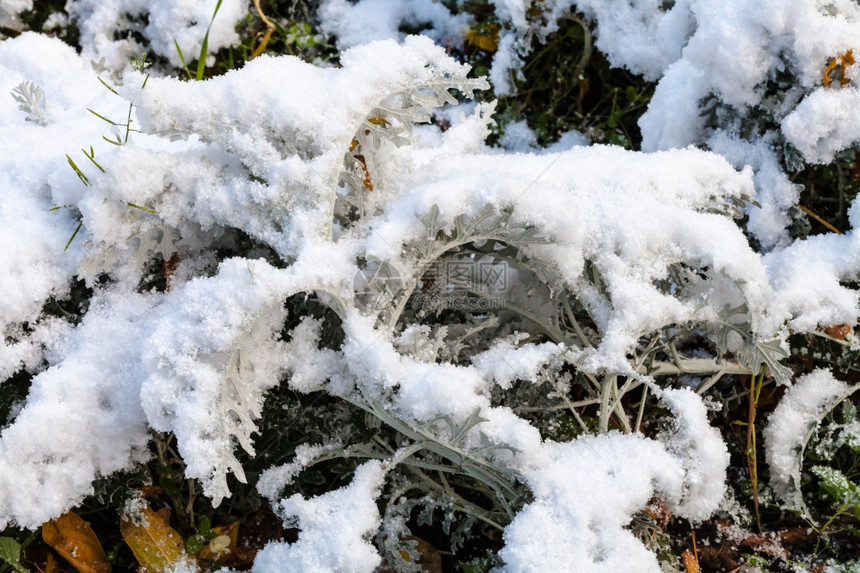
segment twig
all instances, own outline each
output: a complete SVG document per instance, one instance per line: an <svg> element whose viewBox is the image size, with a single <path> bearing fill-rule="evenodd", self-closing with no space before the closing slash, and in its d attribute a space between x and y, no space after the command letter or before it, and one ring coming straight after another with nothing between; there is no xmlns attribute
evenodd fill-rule
<svg viewBox="0 0 860 573"><path fill-rule="evenodd" d="M266 17L261 8L260 0L253 0L256 9L262 20L268 28L257 48L253 52L249 60L256 58L263 53L272 35L276 28L275 24Z"/></svg>

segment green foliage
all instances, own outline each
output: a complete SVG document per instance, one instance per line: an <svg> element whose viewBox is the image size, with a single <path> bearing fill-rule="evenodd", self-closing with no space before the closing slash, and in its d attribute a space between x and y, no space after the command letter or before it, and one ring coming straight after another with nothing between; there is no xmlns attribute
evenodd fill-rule
<svg viewBox="0 0 860 573"><path fill-rule="evenodd" d="M466 563L461 563L463 573L488 573L495 564L493 559L488 557L483 558L476 558Z"/></svg>
<svg viewBox="0 0 860 573"><path fill-rule="evenodd" d="M200 518L196 529L196 533L188 537L186 541L186 552L191 555L198 553L213 539L219 536L218 532L212 531L210 519L205 515Z"/></svg>
<svg viewBox="0 0 860 573"><path fill-rule="evenodd" d="M28 571L21 563L22 549L20 544L15 539L8 537L0 537L0 559L10 566L13 569L19 573L28 573Z"/></svg>
<svg viewBox="0 0 860 573"><path fill-rule="evenodd" d="M612 144L636 150L642 142L637 122L653 95L654 85L619 69L611 67L605 57L593 47L593 35L590 25L577 14L559 20L559 30L543 39L536 35L531 40L531 51L524 61L521 76L513 78L515 88L512 94L498 97L497 125L494 129L495 135L502 135L508 123L525 119L536 134L538 145L546 145L554 142L565 132L574 130L586 134L591 142ZM477 76L487 73L491 54L486 51L475 48L466 52ZM535 26L542 22L543 17L537 5L528 15ZM486 26L495 22L491 13L481 23ZM493 92L485 92L482 97L491 100L497 97Z"/></svg>

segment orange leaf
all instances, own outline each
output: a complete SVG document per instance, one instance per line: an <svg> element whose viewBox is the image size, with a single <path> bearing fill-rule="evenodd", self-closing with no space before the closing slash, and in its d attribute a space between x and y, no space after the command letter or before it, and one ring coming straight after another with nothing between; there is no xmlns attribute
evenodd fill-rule
<svg viewBox="0 0 860 573"><path fill-rule="evenodd" d="M56 560L51 553L48 553L46 560L45 573L59 573L59 568Z"/></svg>
<svg viewBox="0 0 860 573"><path fill-rule="evenodd" d="M120 528L121 535L134 554L141 567L149 573L162 573L175 563L184 557L184 542L181 536L171 527L155 512L147 506L140 511L140 517L137 523L127 516L123 518Z"/></svg>
<svg viewBox="0 0 860 573"><path fill-rule="evenodd" d="M838 79L840 87L847 85L851 81L845 75L845 69L855 63L852 48L829 61L824 73L822 81L824 87L829 87L834 80Z"/></svg>
<svg viewBox="0 0 860 573"><path fill-rule="evenodd" d="M691 550L688 549L683 552L682 556L682 560L685 568L686 573L700 573L700 569L699 565L698 560L694 554Z"/></svg>
<svg viewBox="0 0 860 573"><path fill-rule="evenodd" d="M74 513L69 512L58 518L47 522L42 525L42 536L45 543L51 547L74 566L79 573L107 573L111 571L111 567L105 552L100 542L88 523Z"/></svg>
<svg viewBox="0 0 860 573"><path fill-rule="evenodd" d="M354 156L361 164L364 172L363 184L367 189L369 191L373 191L373 185L371 180L370 175L364 155L359 154Z"/></svg>
<svg viewBox="0 0 860 573"><path fill-rule="evenodd" d="M390 124L385 117L380 116L371 117L367 118L367 121L375 125L379 125L385 127L389 126Z"/></svg>
<svg viewBox="0 0 860 573"><path fill-rule="evenodd" d="M824 330L827 335L838 340L844 340L848 335L853 330L851 326L847 324L839 324L837 325L833 325L828 327Z"/></svg>

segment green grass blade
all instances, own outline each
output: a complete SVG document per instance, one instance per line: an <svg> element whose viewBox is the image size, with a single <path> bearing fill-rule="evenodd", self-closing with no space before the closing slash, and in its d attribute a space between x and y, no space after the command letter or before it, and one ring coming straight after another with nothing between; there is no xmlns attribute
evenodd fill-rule
<svg viewBox="0 0 860 573"><path fill-rule="evenodd" d="M113 126L117 126L121 125L113 121L100 114L89 108L87 108L89 112L106 122Z"/></svg>
<svg viewBox="0 0 860 573"><path fill-rule="evenodd" d="M132 208L139 209L146 212L154 214L158 214L158 212L152 209L147 208L133 203L128 202L127 205Z"/></svg>
<svg viewBox="0 0 860 573"><path fill-rule="evenodd" d="M174 39L175 48L177 52L184 69L189 79L193 77L187 64L181 49L176 39Z"/></svg>
<svg viewBox="0 0 860 573"><path fill-rule="evenodd" d="M196 75L197 81L202 80L204 74L207 54L208 50L208 38L212 24L221 6L222 0L218 0L216 6L205 35L204 36L198 61Z"/></svg>
<svg viewBox="0 0 860 573"><path fill-rule="evenodd" d="M71 244L82 227L82 222L83 221L79 222L75 230L65 246L64 251L67 251Z"/></svg>
<svg viewBox="0 0 860 573"><path fill-rule="evenodd" d="M94 159L94 150L91 145L89 154L84 148L82 151L87 158L103 173L105 173L105 169Z"/></svg>
<svg viewBox="0 0 860 573"><path fill-rule="evenodd" d="M97 76L102 85L112 92L116 95L119 95L117 91L106 83L106 82L99 77Z"/></svg>
<svg viewBox="0 0 860 573"><path fill-rule="evenodd" d="M91 185L86 175L79 168L68 154L66 154L67 160L69 164L79 178L86 186Z"/></svg>

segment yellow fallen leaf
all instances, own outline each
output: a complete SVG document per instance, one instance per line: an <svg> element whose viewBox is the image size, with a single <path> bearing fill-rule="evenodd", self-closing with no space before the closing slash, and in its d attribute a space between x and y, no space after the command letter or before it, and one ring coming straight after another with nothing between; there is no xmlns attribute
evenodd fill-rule
<svg viewBox="0 0 860 573"><path fill-rule="evenodd" d="M839 324L835 325L832 325L824 329L827 335L838 340L844 340L851 333L853 329L850 325L846 324Z"/></svg>
<svg viewBox="0 0 860 573"><path fill-rule="evenodd" d="M42 534L43 540L63 557L80 573L107 573L111 571L110 563L100 542L88 523L74 513L69 512L58 518L47 522L42 525Z"/></svg>
<svg viewBox="0 0 860 573"><path fill-rule="evenodd" d="M423 539L413 536L409 536L404 539L417 541L417 551L419 556L418 565L421 566L422 570L428 573L440 573L443 571L441 554L438 549L428 542ZM406 562L411 562L411 558L408 552L401 550L401 555Z"/></svg>
<svg viewBox="0 0 860 573"><path fill-rule="evenodd" d="M47 554L45 568L43 573L59 573L59 567L55 558L52 553L48 552Z"/></svg>
<svg viewBox="0 0 860 573"><path fill-rule="evenodd" d="M121 522L120 531L123 538L132 551L140 566L149 573L162 573L175 563L184 557L184 541L177 531L171 527L155 512L150 507L145 507L140 513L139 520L133 520L126 515Z"/></svg>
<svg viewBox="0 0 860 573"><path fill-rule="evenodd" d="M495 52L498 48L499 33L502 27L499 24L492 23L490 24L480 24L468 30L466 34L466 39L469 44L491 53Z"/></svg>

